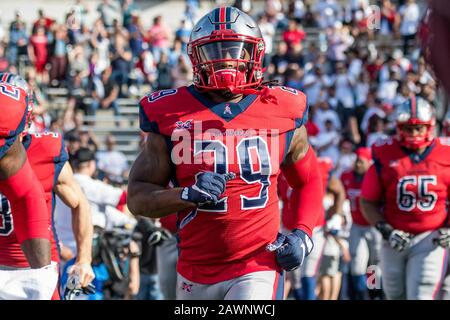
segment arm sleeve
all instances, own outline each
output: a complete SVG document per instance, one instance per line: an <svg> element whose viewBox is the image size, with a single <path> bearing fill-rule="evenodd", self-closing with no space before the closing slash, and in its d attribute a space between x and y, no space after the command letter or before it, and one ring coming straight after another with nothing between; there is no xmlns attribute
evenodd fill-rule
<svg viewBox="0 0 450 320"><path fill-rule="evenodd" d="M11 209L14 221L15 230L17 238L20 243L32 238L42 238L49 239L50 235L49 231L50 226L48 210L46 205L44 191L40 183L33 172L27 158L23 166L19 169L17 173L5 180L0 180L0 190L7 198L11 205Z"/></svg>
<svg viewBox="0 0 450 320"><path fill-rule="evenodd" d="M292 225L286 227L290 228L301 229L311 237L313 228L315 227L319 218L323 213L323 208L322 203L324 190L321 176L319 170L317 158L313 150L310 146L304 158L289 166L282 167L282 170L289 184L293 189L290 200L291 204L292 221Z"/></svg>
<svg viewBox="0 0 450 320"><path fill-rule="evenodd" d="M158 125L156 121L150 117L149 112L149 106L143 104L142 100L139 105L139 113L140 129L145 132L150 132L159 134L160 132Z"/></svg>
<svg viewBox="0 0 450 320"><path fill-rule="evenodd" d="M367 200L372 201L378 201L382 199L383 195L382 188L375 165L373 164L366 173L363 180L361 191L361 197Z"/></svg>

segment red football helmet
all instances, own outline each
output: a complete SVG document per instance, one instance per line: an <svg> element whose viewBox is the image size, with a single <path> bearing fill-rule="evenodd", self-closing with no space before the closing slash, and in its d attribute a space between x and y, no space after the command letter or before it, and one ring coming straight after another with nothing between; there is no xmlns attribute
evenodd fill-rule
<svg viewBox="0 0 450 320"><path fill-rule="evenodd" d="M406 101L396 107L395 116L397 128L397 137L400 143L407 148L415 150L430 145L434 138L435 122L436 124L435 112L430 103L422 97L413 95ZM405 129L415 125L425 125L426 130L422 133L414 134Z"/></svg>
<svg viewBox="0 0 450 320"><path fill-rule="evenodd" d="M8 84L22 89L26 92L27 96L27 107L26 124L23 134L27 134L29 128L31 124L32 118L32 114L34 107L34 95L33 91L25 80L21 76L17 75L8 72L0 73L0 82L8 83Z"/></svg>
<svg viewBox="0 0 450 320"><path fill-rule="evenodd" d="M198 23L193 27L187 49L193 67L194 79L194 85L200 90L228 90L233 93L243 93L245 89L256 88L260 85L263 79L262 61L265 49L265 44L260 30L256 22L248 15L234 7L221 7L213 10L200 19Z"/></svg>

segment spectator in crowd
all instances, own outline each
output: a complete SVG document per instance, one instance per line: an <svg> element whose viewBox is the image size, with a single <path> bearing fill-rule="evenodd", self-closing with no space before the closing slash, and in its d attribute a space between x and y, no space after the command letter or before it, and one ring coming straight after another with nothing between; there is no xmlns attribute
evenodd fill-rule
<svg viewBox="0 0 450 320"><path fill-rule="evenodd" d="M93 83L92 98L93 98L92 102L91 109L93 113L90 115L94 115L99 108L104 109L113 109L115 117L120 115L120 108L117 99L119 95L119 87L116 82L112 75L112 67L107 67L101 74L101 79L94 79ZM119 125L117 121L116 119L116 125Z"/></svg>
<svg viewBox="0 0 450 320"><path fill-rule="evenodd" d="M133 58L139 57L144 48L143 43L144 45L144 35L145 33L139 16L135 10L131 14L131 19L127 26L127 28L129 35L129 46L131 50Z"/></svg>
<svg viewBox="0 0 450 320"><path fill-rule="evenodd" d="M68 54L69 68L70 72L69 76L74 77L76 74L81 80L82 86L87 86L88 79L89 73L89 66L88 61L86 58L85 50L83 46L77 43Z"/></svg>
<svg viewBox="0 0 450 320"><path fill-rule="evenodd" d="M99 12L101 21L102 21L104 26L108 29L112 29L114 22L114 20L121 20L121 9L119 3L115 0L102 0L102 2L98 5L97 10Z"/></svg>
<svg viewBox="0 0 450 320"><path fill-rule="evenodd" d="M329 116L325 118L324 125L324 130L320 130L318 135L310 138L310 142L314 147L316 149L319 156L322 157L330 158L335 166L339 158L339 144L340 136L338 131L333 122L333 118Z"/></svg>
<svg viewBox="0 0 450 320"><path fill-rule="evenodd" d="M30 38L30 41L28 50L28 54L30 61L34 66L38 75L42 78L41 82L48 83L48 74L46 68L48 57L48 52L47 48L48 44L48 41L45 28L42 26L37 26L33 34Z"/></svg>
<svg viewBox="0 0 450 320"><path fill-rule="evenodd" d="M258 25L261 31L265 44L265 53L263 63L264 67L268 67L269 64L271 60L273 48L273 42L275 35L275 28L273 24L269 22L266 15L263 14L259 16Z"/></svg>
<svg viewBox="0 0 450 320"><path fill-rule="evenodd" d="M304 17L306 12L306 8L305 4L303 0L289 0L288 5L288 12L287 14L288 18L293 19L298 23L302 23L302 21Z"/></svg>
<svg viewBox="0 0 450 320"><path fill-rule="evenodd" d="M10 24L9 31L8 57L9 64L13 65L17 65L19 56L27 56L28 37L27 32L25 27L25 23L22 19L20 12L16 11L15 20Z"/></svg>
<svg viewBox="0 0 450 320"><path fill-rule="evenodd" d="M379 32L383 43L387 45L387 42L392 35L397 34L399 25L400 19L395 6L391 0L382 0L381 12L380 23L380 28Z"/></svg>
<svg viewBox="0 0 450 320"><path fill-rule="evenodd" d="M351 169L353 166L354 162L356 159L356 155L353 151L353 145L352 141L348 140L341 140L339 148L340 150L340 154L334 171L334 175L339 178L340 178L341 174L346 171Z"/></svg>
<svg viewBox="0 0 450 320"><path fill-rule="evenodd" d="M162 16L159 15L154 18L153 23L147 34L147 39L149 43L152 50L153 55L156 61L159 62L161 58L162 53L168 54L169 46L169 39L170 29L165 25L164 25Z"/></svg>
<svg viewBox="0 0 450 320"><path fill-rule="evenodd" d="M169 89L173 87L173 83L170 65L169 66L168 58L167 54L163 52L160 57L160 61L157 65L158 78L157 83L157 90L160 90Z"/></svg>
<svg viewBox="0 0 450 320"><path fill-rule="evenodd" d="M367 105L368 107L366 112L365 112L361 122L361 129L366 135L368 132L369 120L375 114L382 119L386 119L386 114L383 108L382 100L379 100L381 99L375 97L373 93L370 93L367 100Z"/></svg>
<svg viewBox="0 0 450 320"><path fill-rule="evenodd" d="M125 28L129 29L130 25L133 24L133 19L137 14L138 8L134 1L135 0L126 0L122 1L122 23Z"/></svg>
<svg viewBox="0 0 450 320"><path fill-rule="evenodd" d="M95 70L95 75L100 75L106 68L110 66L110 54L109 50L110 46L110 41L108 37L108 34L102 21L99 18L94 24L94 28L92 34L91 41L91 45L95 50L96 56L95 67L94 72Z"/></svg>
<svg viewBox="0 0 450 320"><path fill-rule="evenodd" d="M186 51L183 51L183 45L180 39L176 38L173 43L173 47L170 51L168 58L168 62L170 66L170 67L174 67L178 64L179 58L180 56L184 56L185 60L189 60L188 56L186 55Z"/></svg>
<svg viewBox="0 0 450 320"><path fill-rule="evenodd" d="M187 59L184 55L180 55L178 58L177 62L173 67L171 70L172 83L172 87L176 88L189 85L192 81L193 78L192 69L188 63L187 64Z"/></svg>
<svg viewBox="0 0 450 320"><path fill-rule="evenodd" d="M73 8L70 10L74 12L76 21L83 27L83 26L87 26L87 16L89 12L89 7L85 4L85 0L75 0L75 4L71 7Z"/></svg>
<svg viewBox="0 0 450 320"><path fill-rule="evenodd" d="M106 150L102 151L98 151L96 154L97 164L98 170L102 172L102 176L112 183L121 184L128 178L129 168L128 162L126 156L121 152L116 149L116 138L110 134L105 137L105 142Z"/></svg>
<svg viewBox="0 0 450 320"><path fill-rule="evenodd" d="M288 50L292 49L293 46L297 44L301 44L301 42L305 39L306 35L302 28L297 24L296 20L292 19L290 19L288 24L288 28L283 34L283 41L286 42L288 46Z"/></svg>
<svg viewBox="0 0 450 320"><path fill-rule="evenodd" d="M152 89L156 88L156 84L158 76L158 72L156 66L156 64L154 60L153 55L150 50L143 50L136 64L136 74L137 78L136 80L139 89L143 84L149 84Z"/></svg>
<svg viewBox="0 0 450 320"><path fill-rule="evenodd" d="M90 130L86 128L82 128L79 132L80 144L80 148L88 149L95 153L97 152L99 144L98 144L96 136Z"/></svg>
<svg viewBox="0 0 450 320"><path fill-rule="evenodd" d="M343 22L342 11L341 7L336 0L317 0L313 8L313 12L317 15L319 27L324 29L329 27L333 27L336 21Z"/></svg>
<svg viewBox="0 0 450 320"><path fill-rule="evenodd" d="M54 39L50 44L49 54L50 58L50 84L54 87L58 87L62 85L62 82L65 82L67 73L68 57L68 48L67 44L69 43L66 26L62 25L54 25L53 31L53 35Z"/></svg>
<svg viewBox="0 0 450 320"><path fill-rule="evenodd" d="M279 80L282 84L283 80L283 76L286 70L288 65L287 50L287 44L284 42L279 42L277 46L277 49L276 53L272 56L269 68L269 73L273 79Z"/></svg>
<svg viewBox="0 0 450 320"><path fill-rule="evenodd" d="M55 22L55 20L45 15L44 10L39 8L38 13L38 18L33 24L32 31L33 35L38 27L43 27L45 31L46 34L50 34L52 29L52 27Z"/></svg>
<svg viewBox="0 0 450 320"><path fill-rule="evenodd" d="M182 19L180 23L180 26L176 29L175 34L175 39L179 40L182 44L182 48L183 52L186 52L187 46L192 28L191 24L186 19Z"/></svg>
<svg viewBox="0 0 450 320"><path fill-rule="evenodd" d="M375 142L388 138L388 137L384 132L385 128L384 123L384 119L379 116L375 113L374 115L369 118L367 133L366 146L370 148Z"/></svg>
<svg viewBox="0 0 450 320"><path fill-rule="evenodd" d="M112 77L117 85L118 91L118 97L122 98L128 96L123 90L123 85L128 83L128 75L131 71L132 53L124 37L120 35L116 35L114 45L111 51L111 59L112 73ZM106 84L105 80L102 81Z"/></svg>
<svg viewBox="0 0 450 320"><path fill-rule="evenodd" d="M412 43L415 39L416 34L418 30L420 19L420 14L419 7L415 0L406 0L406 3L402 6L401 6L399 10L399 14L401 18L400 31L403 41L403 51L406 55L408 53L408 49Z"/></svg>
<svg viewBox="0 0 450 320"><path fill-rule="evenodd" d="M136 297L137 300L163 300L164 298L160 287L158 275L157 262L156 248L167 240L171 238L172 236L169 231L159 227L150 219L146 217L138 216L137 221L136 229L142 236L141 246L142 248L142 254L139 261L140 271L140 282L139 291ZM164 272L167 270L164 269L159 272Z"/></svg>

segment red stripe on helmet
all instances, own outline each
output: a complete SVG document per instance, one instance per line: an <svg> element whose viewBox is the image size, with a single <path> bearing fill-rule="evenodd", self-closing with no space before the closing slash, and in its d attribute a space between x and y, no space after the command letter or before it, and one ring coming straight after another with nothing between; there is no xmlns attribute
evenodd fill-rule
<svg viewBox="0 0 450 320"><path fill-rule="evenodd" d="M220 9L219 18L220 26L220 30L222 30L226 29L225 21L225 17L226 9L225 7L221 7Z"/></svg>
<svg viewBox="0 0 450 320"><path fill-rule="evenodd" d="M411 98L411 117L412 119L417 118L417 114L416 99L415 95L412 95Z"/></svg>

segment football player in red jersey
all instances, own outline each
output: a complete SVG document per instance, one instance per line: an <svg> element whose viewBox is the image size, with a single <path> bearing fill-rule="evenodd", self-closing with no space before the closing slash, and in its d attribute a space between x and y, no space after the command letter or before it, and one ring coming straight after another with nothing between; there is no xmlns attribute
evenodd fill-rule
<svg viewBox="0 0 450 320"><path fill-rule="evenodd" d="M92 226L88 203L74 179L70 165L67 161L68 157L61 136L56 133L34 134L29 134L28 129L31 123L31 117L28 117L26 127L20 138L26 150L31 167L44 189L48 209L47 219L51 224L53 217L53 201L55 192L73 211L73 228L77 244L77 261L72 270L78 274L81 286L86 287L93 278L93 272L90 265L91 260ZM3 223L0 233L0 268L5 267L13 270L27 268L29 264L22 251L17 238L15 220L10 216L14 214L14 208L10 207L8 199L2 195L2 205L0 213ZM29 289L25 283L21 289L19 284L15 283L12 289L13 281L10 286L0 288L0 297L9 299L34 298L25 292ZM25 81L21 77L8 73L1 73L0 79L5 78L8 83L20 86L27 92L32 92ZM59 264L59 255L56 238L52 229L51 234L51 261ZM58 290L54 290L53 299L59 299Z"/></svg>
<svg viewBox="0 0 450 320"><path fill-rule="evenodd" d="M333 205L327 209L327 214L325 212L323 203L320 215L314 227L312 235L312 239L314 247L311 253L305 260L300 270L296 270L288 274L293 286L293 291L295 299L302 300L313 300L317 299L316 292L319 286L324 296L330 296L332 289L338 287L329 280L335 276L333 265L335 265L333 259L330 255L323 262L324 251L328 234L325 234L328 230L327 226L329 219L342 211L342 206L345 199L345 191L339 179L332 175L333 165L331 158L321 157L317 159L324 192L333 195ZM280 187L279 189L280 197L283 202L282 218L283 226L287 229L292 229L295 218L293 214L292 207L295 203L297 196L293 192L292 188L286 185L282 176L279 180ZM317 280L323 270L331 271L333 272L322 272L327 274L321 278L320 286L317 285ZM329 245L329 252L334 251L333 256L337 253Z"/></svg>
<svg viewBox="0 0 450 320"><path fill-rule="evenodd" d="M11 205L14 210L14 218L17 222L17 233L18 239L29 263L32 268L49 268L50 262L50 254L49 227L44 195L41 185L32 171L24 149L18 138L25 126L26 119L29 114L29 98L27 92L20 88L4 83L0 78L0 105L2 109L0 113L0 192L7 195L11 201Z"/></svg>
<svg viewBox="0 0 450 320"><path fill-rule="evenodd" d="M370 224L376 226L384 240L381 251L381 267L383 279L383 289L388 299L435 299L439 291L447 266L447 250L449 235L447 205L450 192L450 159L448 155L450 147L441 143L440 139L434 137L435 117L433 108L426 100L418 96L412 96L407 101L396 108L397 137L372 146L374 162L364 177L360 201L363 214Z"/></svg>
<svg viewBox="0 0 450 320"><path fill-rule="evenodd" d="M368 289L366 276L368 265L378 265L381 246L381 237L379 232L371 226L363 216L360 209L359 200L363 178L372 163L372 154L370 148L360 147L355 152L357 157L352 169L342 173L341 180L346 191L346 196L350 203L350 209L352 217L352 224L350 232L349 247L351 257L350 270L354 295L354 298L358 300L364 300L368 298Z"/></svg>
<svg viewBox="0 0 450 320"><path fill-rule="evenodd" d="M305 94L291 88L266 86L262 83L263 73L261 65L265 46L258 26L248 15L233 7L221 7L215 9L199 20L191 34L188 51L194 70L194 85L150 94L140 100L140 124L143 131L149 132L147 143L135 162L130 173L128 205L131 212L156 218L178 211L178 244L179 250L177 290L177 299L267 299L282 298L282 270L293 270L299 267L312 249L311 233L321 209L323 191L315 153L308 145L306 131L303 125L307 118ZM289 183L298 193L294 207L295 217L293 230L288 234L278 233L280 225L277 191L277 178L281 170L287 178ZM165 189L170 179L174 181L174 189Z"/></svg>

